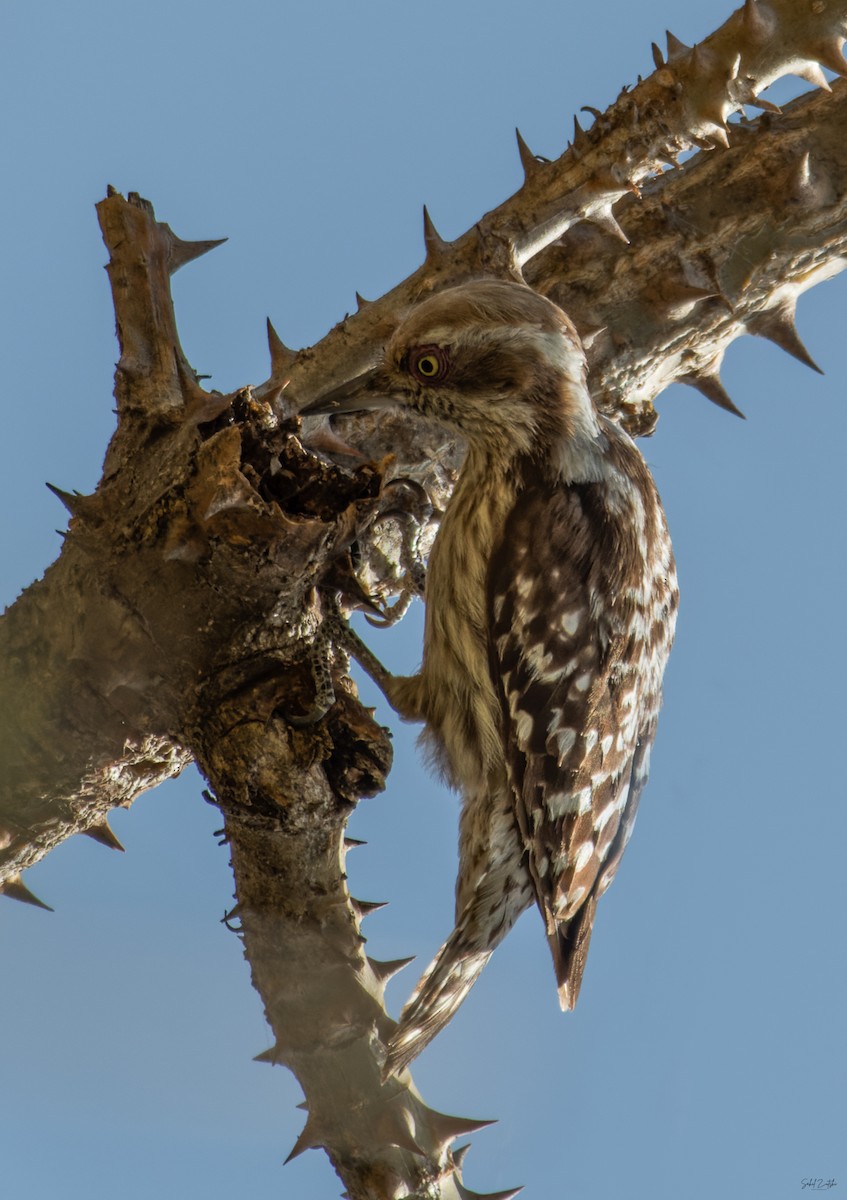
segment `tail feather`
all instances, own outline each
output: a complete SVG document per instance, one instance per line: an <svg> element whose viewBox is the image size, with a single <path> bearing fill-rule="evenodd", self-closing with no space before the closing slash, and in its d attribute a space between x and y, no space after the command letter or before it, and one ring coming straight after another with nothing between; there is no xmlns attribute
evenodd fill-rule
<svg viewBox="0 0 847 1200"><path fill-rule="evenodd" d="M457 915L456 926L420 980L402 1012L399 1023L389 1042L387 1059L383 1071L384 1077L404 1069L449 1022L467 995L493 952L531 901L533 887L522 862L524 850L519 838L507 836L514 831L507 807L489 813L491 824L486 834L488 844L481 863L463 840L462 854L469 859L457 885ZM504 832L495 827L500 818L508 826ZM466 814L463 818L463 839L467 833ZM491 848L495 841L499 847L495 855Z"/></svg>
<svg viewBox="0 0 847 1200"><path fill-rule="evenodd" d="M414 992L402 1011L399 1023L389 1042L389 1051L383 1071L384 1078L403 1070L449 1022L469 992L491 955L493 949L473 950L467 946L466 936L461 928L457 928L443 945L421 978Z"/></svg>
<svg viewBox="0 0 847 1200"><path fill-rule="evenodd" d="M575 1009L581 985L589 947L597 903L597 897L592 893L572 919L559 925L548 937L557 978L559 1001L563 1012Z"/></svg>

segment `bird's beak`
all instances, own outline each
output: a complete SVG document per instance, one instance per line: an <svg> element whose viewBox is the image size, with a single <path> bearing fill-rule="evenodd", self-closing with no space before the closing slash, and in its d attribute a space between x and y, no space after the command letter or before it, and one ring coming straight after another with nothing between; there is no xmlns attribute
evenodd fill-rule
<svg viewBox="0 0 847 1200"><path fill-rule="evenodd" d="M399 403L398 399L393 395L382 368L376 367L322 394L304 406L299 412L303 417L323 414L350 413L391 407Z"/></svg>

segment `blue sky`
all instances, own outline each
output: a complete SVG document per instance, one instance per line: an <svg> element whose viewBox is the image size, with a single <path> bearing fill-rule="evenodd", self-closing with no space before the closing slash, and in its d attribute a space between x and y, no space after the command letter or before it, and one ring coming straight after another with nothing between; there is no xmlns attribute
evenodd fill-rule
<svg viewBox="0 0 847 1200"><path fill-rule="evenodd" d="M474 1139L464 1179L478 1191L525 1183L528 1198L706 1200L719 1196L794 1197L808 1177L847 1179L844 1137L844 750L845 414L842 378L846 276L801 300L800 331L828 375L823 380L760 339L736 343L727 356L724 381L749 420L741 423L682 387L661 396L659 432L643 448L665 500L680 568L682 609L650 784L623 868L601 906L578 1012L561 1015L539 917L529 912L499 950L453 1025L422 1057L414 1074L427 1100L441 1110L500 1120ZM558 155L581 105L607 106L622 85L651 70L650 44L669 26L688 43L705 35L731 11L717 0L584 6L540 1L410 5L391 0L315 3L48 3L7 5L0 62L6 177L0 197L4 246L2 503L0 597L7 604L57 556L64 513L43 482L86 491L95 485L112 424L114 324L94 206L107 185L143 193L181 237L231 240L174 278L178 320L188 358L222 390L267 377L266 314L292 346L313 342L363 295L378 296L421 261L420 205L426 202L444 237L455 236L519 185L515 124L538 154ZM0 903L5 1082L0 1119L4 1187L37 1200L336 1197L342 1188L319 1151L281 1166L303 1122L293 1077L250 1061L269 1041L237 940L218 923L233 893L226 854L211 837L219 823L193 772L114 817L126 856L75 837L27 876L55 913ZM381 710L394 727L398 761L385 795L359 806L350 831L369 842L348 864L355 894L393 903L365 926L375 957L420 956L389 991L396 1012L451 924L456 808L415 757L414 734ZM391 635L367 634L386 660L412 670L420 655L420 607Z"/></svg>

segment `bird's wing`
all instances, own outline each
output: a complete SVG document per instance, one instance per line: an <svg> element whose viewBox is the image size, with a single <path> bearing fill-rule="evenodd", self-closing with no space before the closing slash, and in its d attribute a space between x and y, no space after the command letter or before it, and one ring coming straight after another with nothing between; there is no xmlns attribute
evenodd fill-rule
<svg viewBox="0 0 847 1200"><path fill-rule="evenodd" d="M615 553L613 519L601 532L592 526L599 519L583 485L555 491L525 489L508 519L501 539L492 556L488 585L491 671L503 710L507 765L537 902L544 917L557 973L562 1007L573 1007L579 988L597 899L611 881L632 827L655 723L641 721L640 676L631 659L626 599L616 594L607 568Z"/></svg>

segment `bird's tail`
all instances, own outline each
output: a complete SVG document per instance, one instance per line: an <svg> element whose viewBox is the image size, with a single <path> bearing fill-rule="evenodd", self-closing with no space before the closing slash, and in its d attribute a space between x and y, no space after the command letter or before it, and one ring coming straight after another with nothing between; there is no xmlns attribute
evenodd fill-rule
<svg viewBox="0 0 847 1200"><path fill-rule="evenodd" d="M461 925L453 931L421 978L411 997L402 1011L399 1023L389 1042L389 1051L383 1071L384 1077L397 1073L406 1067L449 1022L465 998L490 957L493 949L477 950L468 946L466 934Z"/></svg>
<svg viewBox="0 0 847 1200"><path fill-rule="evenodd" d="M596 896L592 894L570 920L554 926L553 931L548 933L548 940L553 958L556 973L560 1006L564 1012L575 1008L581 985L592 931L597 902Z"/></svg>

